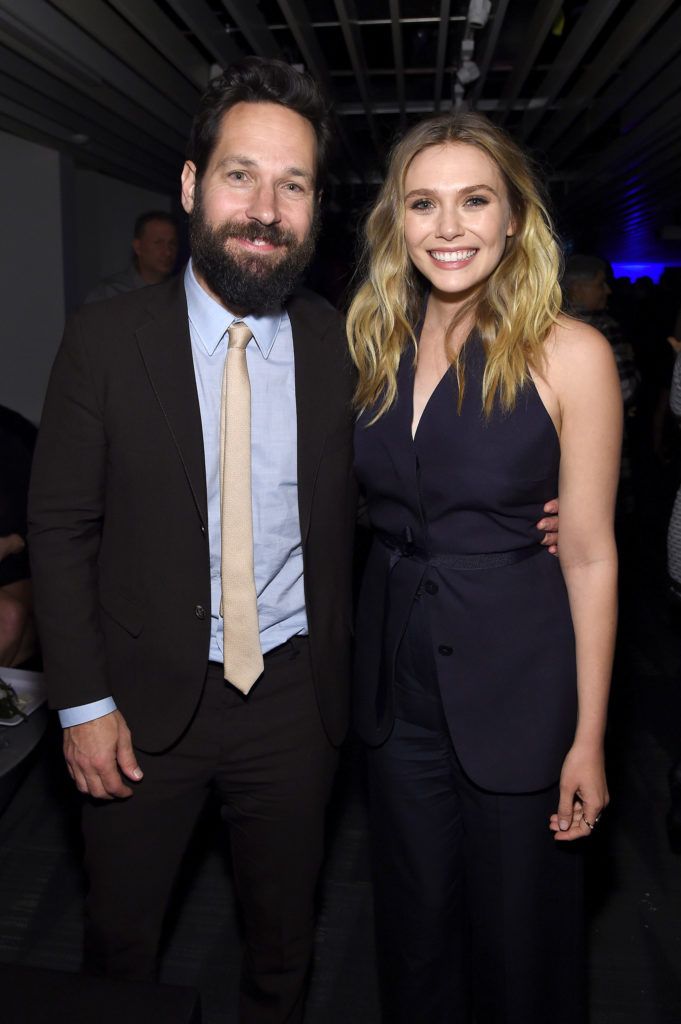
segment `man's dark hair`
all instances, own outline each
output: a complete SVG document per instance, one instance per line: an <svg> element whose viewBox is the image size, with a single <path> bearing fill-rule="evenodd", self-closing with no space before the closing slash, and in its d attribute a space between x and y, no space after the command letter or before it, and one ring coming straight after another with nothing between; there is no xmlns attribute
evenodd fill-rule
<svg viewBox="0 0 681 1024"><path fill-rule="evenodd" d="M328 160L331 134L328 106L316 82L309 74L298 71L290 65L278 60L249 56L227 68L222 75L212 80L201 99L199 108L193 120L186 157L195 164L198 180L205 170L218 137L223 116L237 103L276 103L288 108L307 119L313 127L316 138L316 189L320 189Z"/></svg>
<svg viewBox="0 0 681 1024"><path fill-rule="evenodd" d="M562 280L563 287L568 288L580 281L592 281L601 271L607 274L608 268L606 262L597 256L591 255L574 254L567 259Z"/></svg>
<svg viewBox="0 0 681 1024"><path fill-rule="evenodd" d="M136 218L134 226L133 238L138 239L142 237L144 230L148 223L155 221L162 221L170 224L177 229L178 225L176 218L171 214L166 211L148 211L141 214Z"/></svg>

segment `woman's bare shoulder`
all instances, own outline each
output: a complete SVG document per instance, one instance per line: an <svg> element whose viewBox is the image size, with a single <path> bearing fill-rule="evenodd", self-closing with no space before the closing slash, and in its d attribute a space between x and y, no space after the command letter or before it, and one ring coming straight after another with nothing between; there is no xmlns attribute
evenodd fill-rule
<svg viewBox="0 0 681 1024"><path fill-rule="evenodd" d="M610 372L614 366L614 357L611 346L601 332L588 324L565 314L560 314L545 342L549 372L563 373L573 371Z"/></svg>

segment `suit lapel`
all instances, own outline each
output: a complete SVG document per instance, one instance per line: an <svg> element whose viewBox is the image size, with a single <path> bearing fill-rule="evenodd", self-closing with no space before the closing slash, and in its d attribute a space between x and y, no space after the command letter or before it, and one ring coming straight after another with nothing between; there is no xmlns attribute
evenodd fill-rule
<svg viewBox="0 0 681 1024"><path fill-rule="evenodd" d="M297 453L298 495L301 535L304 544L308 533L315 481L325 443L330 412L329 403L330 391L327 380L329 368L325 353L319 322L315 322L312 306L301 296L294 295L287 306L287 311L291 320L295 363L296 404L297 414Z"/></svg>
<svg viewBox="0 0 681 1024"><path fill-rule="evenodd" d="M151 319L136 331L137 342L152 386L183 467L202 524L207 530L207 504L205 466L201 420L191 348L186 300L182 275L178 275L170 284L152 291L148 306Z"/></svg>

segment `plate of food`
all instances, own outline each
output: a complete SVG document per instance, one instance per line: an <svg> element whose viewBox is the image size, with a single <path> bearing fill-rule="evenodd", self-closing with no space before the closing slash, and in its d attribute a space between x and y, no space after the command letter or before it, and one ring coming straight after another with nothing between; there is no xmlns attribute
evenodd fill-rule
<svg viewBox="0 0 681 1024"><path fill-rule="evenodd" d="M46 699L44 679L41 673L0 667L0 726L13 726L21 724L39 707L43 704Z"/></svg>

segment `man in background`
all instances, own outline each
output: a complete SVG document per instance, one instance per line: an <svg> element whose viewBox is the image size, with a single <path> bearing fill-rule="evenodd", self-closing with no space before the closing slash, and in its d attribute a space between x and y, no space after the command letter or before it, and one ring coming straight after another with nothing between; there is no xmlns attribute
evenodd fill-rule
<svg viewBox="0 0 681 1024"><path fill-rule="evenodd" d="M29 566L25 543L27 498L31 463L36 433L35 427L16 411L0 405L0 666L20 666L36 653L36 640L32 609L32 598Z"/></svg>
<svg viewBox="0 0 681 1024"><path fill-rule="evenodd" d="M132 244L133 257L130 264L125 270L102 281L88 293L85 302L92 302L160 283L170 277L174 270L178 252L178 235L177 222L171 214L163 211L149 211L139 215L135 222Z"/></svg>

